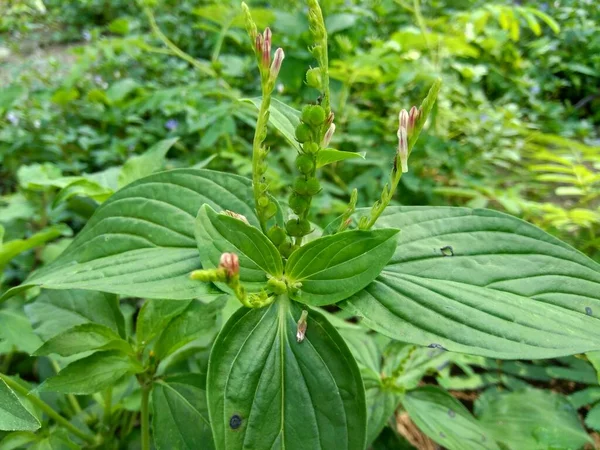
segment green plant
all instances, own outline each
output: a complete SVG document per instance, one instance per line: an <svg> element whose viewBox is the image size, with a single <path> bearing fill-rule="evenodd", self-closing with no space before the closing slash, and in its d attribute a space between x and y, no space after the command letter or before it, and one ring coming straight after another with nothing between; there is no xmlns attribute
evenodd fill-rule
<svg viewBox="0 0 600 450"><path fill-rule="evenodd" d="M42 294L25 308L40 338L24 325L18 334L30 338L51 374L35 389L15 377L0 376L0 428L13 431L6 440L50 446L114 448L129 442L139 416L141 449L150 449L151 427L156 448L363 449L374 441L400 403L424 432L449 449L482 447L496 449L505 440L494 426L487 427L506 401L519 405L529 400L489 398L478 420L441 388L417 386L423 374L437 373L460 353L496 358L551 358L599 350L600 266L570 246L516 217L484 209L425 206L389 206L409 169L409 159L430 116L442 84L436 79L420 106L399 112L398 148L387 167L391 177L371 208L356 208L360 193L355 189L341 215L322 229L314 225L311 207L323 189L323 169L346 160L361 161L365 155L331 148L335 128L330 81L327 32L319 3L308 0L309 27L314 61L304 78L318 100L298 111L272 97L284 59L283 49L271 53L272 31L259 33L248 8L244 7L246 25L259 68L262 97L248 100L259 112L252 144L251 179L219 171L184 168L155 173L175 139L166 140L112 172L121 182L115 187L88 176L66 177L52 165L25 167L19 181L31 190L63 189L54 202L67 201L75 185L82 187L75 193L102 203L65 251L1 297L11 303L31 289L42 288ZM276 199L269 168L273 154L266 139L270 128L277 129L293 150L295 176L287 206ZM573 414L563 412L547 422L564 421L576 436L564 446L586 443ZM338 314L359 318L360 326L345 323ZM554 401L534 393L540 409ZM1 338L15 348L20 341L7 333ZM48 392L62 395L56 409ZM43 424L43 435L30 433ZM39 211L45 219L47 198ZM232 22L224 22L222 31L225 35ZM169 51L183 58L175 48L168 44Z"/></svg>

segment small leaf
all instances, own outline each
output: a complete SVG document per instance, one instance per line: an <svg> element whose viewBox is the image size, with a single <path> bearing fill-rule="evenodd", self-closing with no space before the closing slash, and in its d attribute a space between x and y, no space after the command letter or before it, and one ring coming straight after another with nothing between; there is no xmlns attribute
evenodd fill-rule
<svg viewBox="0 0 600 450"><path fill-rule="evenodd" d="M106 201L114 192L113 190L100 184L93 180L83 178L79 178L66 185L55 197L53 201L53 207L57 207L57 206L73 197L78 196L91 198L99 203Z"/></svg>
<svg viewBox="0 0 600 450"><path fill-rule="evenodd" d="M49 241L61 236L68 236L72 234L70 228L63 224L58 225L49 227L37 233L26 239L17 239L5 242L4 242L0 248L0 271L2 271L6 264L12 259L19 254L44 244Z"/></svg>
<svg viewBox="0 0 600 450"><path fill-rule="evenodd" d="M21 310L11 309L0 309L0 353L9 353L14 350L23 351L27 353L31 353L43 343L34 332L28 319Z"/></svg>
<svg viewBox="0 0 600 450"><path fill-rule="evenodd" d="M132 157L125 162L118 176L118 186L121 188L131 183L162 169L165 162L165 157L170 148L176 143L179 138L172 138L159 141L141 155Z"/></svg>
<svg viewBox="0 0 600 450"><path fill-rule="evenodd" d="M0 430L11 431L21 430L28 431L33 431L40 428L40 423L20 402L16 395L6 384L1 378L0 380Z"/></svg>
<svg viewBox="0 0 600 450"><path fill-rule="evenodd" d="M208 377L208 398L212 429L217 449L223 450L284 448L288 450L321 449L364 450L366 421L364 390L358 367L346 345L335 329L318 313L311 310L308 315L306 336L302 344L296 341L296 327L303 308L283 296L267 307L258 309L241 308L229 320L219 335L211 352Z"/></svg>
<svg viewBox="0 0 600 450"><path fill-rule="evenodd" d="M260 290L267 282L267 274L277 277L281 277L283 270L282 259L277 249L265 235L257 228L249 225L238 219L222 214L217 214L209 205L204 205L199 211L196 221L195 234L201 263L204 268L214 268L218 267L221 255L226 252L232 252L238 254L240 266L240 279L249 290Z"/></svg>
<svg viewBox="0 0 600 450"><path fill-rule="evenodd" d="M383 229L383 230L367 231L356 230L348 231L331 236L322 237L309 243L295 251L290 257L286 266L286 276L292 281L298 281L302 283L301 292L294 297L297 301L316 306L332 304L349 297L363 288L376 278L393 254L397 245L398 229Z"/></svg>
<svg viewBox="0 0 600 450"><path fill-rule="evenodd" d="M38 387L39 391L66 393L83 395L96 393L112 385L123 376L127 374L139 373L144 370L138 363L129 356L117 351L100 351L71 363L54 376L48 379Z"/></svg>
<svg viewBox="0 0 600 450"><path fill-rule="evenodd" d="M587 427L596 431L600 431L600 404L596 404L587 414L585 419L585 423Z"/></svg>
<svg viewBox="0 0 600 450"><path fill-rule="evenodd" d="M375 282L339 306L362 319L363 324L394 339L425 346L498 358L550 358L600 349L600 265L566 244L530 224L506 214L488 210L444 207L393 207L386 210L376 226L402 228L396 252Z"/></svg>
<svg viewBox="0 0 600 450"><path fill-rule="evenodd" d="M172 320L183 312L190 304L193 300L186 301L176 300L160 300L156 299L146 301L141 308L136 321L136 336L138 344L143 345L151 340L162 331L168 324Z"/></svg>
<svg viewBox="0 0 600 450"><path fill-rule="evenodd" d="M269 123L278 130L281 134L296 150L301 151L301 147L295 137L295 128L299 125L301 113L298 111L277 100L272 98L269 110L270 112L269 119ZM262 100L261 96L256 98L248 99L243 99L240 101L248 102L254 105L259 111Z"/></svg>
<svg viewBox="0 0 600 450"><path fill-rule="evenodd" d="M158 450L168 450L175 449L188 450L205 449L210 450L215 449L209 419L205 385L189 384L189 376L185 377L176 377L163 381L154 384L152 392L153 420L153 433L154 441ZM195 377L204 380L202 376Z"/></svg>
<svg viewBox="0 0 600 450"><path fill-rule="evenodd" d="M448 393L438 387L430 386L424 386L408 392L403 399L402 403L411 418L419 428L423 432L437 443L450 450L479 450L483 449L494 450L499 450L499 448L487 431L470 413L462 404Z"/></svg>
<svg viewBox="0 0 600 450"><path fill-rule="evenodd" d="M330 148L326 148L319 151L317 155L317 168L320 168L326 165L336 162L349 159L361 158L364 159L365 157L365 152L357 153L344 151L340 151L335 149Z"/></svg>
<svg viewBox="0 0 600 450"><path fill-rule="evenodd" d="M119 350L126 353L133 353L131 346L112 330L105 326L92 323L89 323L76 326L54 337L47 341L38 349L34 353L35 356L55 354L62 356L71 356L88 351L97 350Z"/></svg>

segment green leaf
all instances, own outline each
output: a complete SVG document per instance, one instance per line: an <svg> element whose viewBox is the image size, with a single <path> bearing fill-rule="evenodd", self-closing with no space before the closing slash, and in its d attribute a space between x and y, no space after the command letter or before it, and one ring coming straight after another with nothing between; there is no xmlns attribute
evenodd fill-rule
<svg viewBox="0 0 600 450"><path fill-rule="evenodd" d="M35 331L43 340L47 340L77 325L93 322L107 327L115 332L121 337L125 338L125 325L123 316L119 308L119 301L115 295L79 290L56 291L48 290L41 293L33 303L25 306L25 312L34 326Z"/></svg>
<svg viewBox="0 0 600 450"><path fill-rule="evenodd" d="M560 26L553 18L541 11L535 8L530 8L528 7L523 9L533 14L539 18L549 26L554 33L558 34L560 31Z"/></svg>
<svg viewBox="0 0 600 450"><path fill-rule="evenodd" d="M155 300L147 300L141 308L136 321L136 337L138 344L143 345L151 340L157 335L162 332L169 322L182 313L190 304L192 300L187 301L173 300Z"/></svg>
<svg viewBox="0 0 600 450"><path fill-rule="evenodd" d="M299 125L301 113L276 99L272 98L269 110L269 122L273 127L279 131L292 147L301 152L301 147L295 137L295 128ZM253 104L259 111L262 101L261 96L256 98L244 99L240 100Z"/></svg>
<svg viewBox="0 0 600 450"><path fill-rule="evenodd" d="M303 303L316 306L331 304L346 299L362 289L377 277L393 254L397 245L398 229L386 229L370 231L353 230L317 239L296 250L290 257L286 266L286 277L293 281L302 283L301 290L294 299Z"/></svg>
<svg viewBox="0 0 600 450"><path fill-rule="evenodd" d="M121 188L131 183L162 169L165 161L165 157L170 148L176 143L179 138L172 138L159 141L141 155L129 158L124 164L118 176L118 187Z"/></svg>
<svg viewBox="0 0 600 450"><path fill-rule="evenodd" d="M239 256L240 270L240 279L246 288L252 291L259 290L264 287L267 281L267 273L280 278L283 272L282 259L277 249L271 242L258 228L248 225L241 220L222 214L218 214L209 205L204 205L199 211L196 221L195 234L202 266L206 268L214 268L218 267L221 255L226 252L234 252Z"/></svg>
<svg viewBox="0 0 600 450"><path fill-rule="evenodd" d="M83 395L95 393L113 385L118 379L127 374L139 373L144 370L138 363L129 356L117 351L100 351L71 363L54 376L48 379L38 387L39 391L66 393Z"/></svg>
<svg viewBox="0 0 600 450"><path fill-rule="evenodd" d="M88 351L97 350L119 350L125 353L134 354L133 350L130 345L111 329L102 325L91 323L86 323L74 327L50 339L34 352L35 356L55 354L62 356L71 356Z"/></svg>
<svg viewBox="0 0 600 450"><path fill-rule="evenodd" d="M353 152L341 151L334 149L330 148L326 148L319 151L317 155L317 159L316 164L318 169L326 165L336 162L349 159L361 158L364 159L365 157L365 152L357 153Z"/></svg>
<svg viewBox="0 0 600 450"><path fill-rule="evenodd" d="M462 404L448 393L438 387L430 386L424 386L408 392L404 397L402 403L411 418L421 431L445 448L452 450L479 450L484 449L499 450L499 448L485 428L478 422Z"/></svg>
<svg viewBox="0 0 600 450"><path fill-rule="evenodd" d="M33 431L40 428L40 424L38 420L25 409L18 399L15 393L7 386L3 380L0 380L0 430L11 431L21 430L28 431Z"/></svg>
<svg viewBox="0 0 600 450"><path fill-rule="evenodd" d="M588 405L594 404L600 400L600 387L592 387L583 389L573 393L567 397L576 410Z"/></svg>
<svg viewBox="0 0 600 450"><path fill-rule="evenodd" d="M14 350L23 351L27 353L31 353L43 343L34 332L29 321L22 311L14 309L0 309L0 353L8 353Z"/></svg>
<svg viewBox="0 0 600 450"><path fill-rule="evenodd" d="M35 433L27 431L18 431L7 434L0 442L0 450L13 450L25 448L29 444L38 440L38 437Z"/></svg>
<svg viewBox="0 0 600 450"><path fill-rule="evenodd" d="M60 204L75 196L88 197L100 203L105 201L115 192L110 188L105 186L93 180L84 178L80 178L71 182L62 189L55 197L53 201L53 207L56 207Z"/></svg>
<svg viewBox="0 0 600 450"><path fill-rule="evenodd" d="M152 390L153 424L153 435L155 444L158 450L167 450L176 449L186 450L206 449L215 449L210 426L205 387L199 383L191 384L187 381L188 376L155 383Z"/></svg>
<svg viewBox="0 0 600 450"><path fill-rule="evenodd" d="M282 296L269 306L261 309L240 309L229 320L219 335L211 352L208 377L208 399L211 422L216 448L220 450L284 448L288 450L315 449L348 449L365 450L366 416L364 390L358 367L341 336L319 313L312 311L308 314L306 337L300 344L296 340L297 323L301 314L301 306Z"/></svg>
<svg viewBox="0 0 600 450"><path fill-rule="evenodd" d="M491 389L478 399L475 412L481 424L486 428L493 439L502 444L508 450L537 449L579 449L591 440L581 425L577 412L569 402L562 396L553 392L534 389L528 389L516 392L496 391Z"/></svg>
<svg viewBox="0 0 600 450"><path fill-rule="evenodd" d="M5 242L0 246L0 270L1 272L9 261L19 254L44 244L49 241L61 236L70 236L72 232L71 232L70 228L63 224L49 227L37 233L26 239L17 239Z"/></svg>
<svg viewBox="0 0 600 450"><path fill-rule="evenodd" d="M600 404L596 404L587 414L585 419L585 423L587 427L596 431L600 431Z"/></svg>
<svg viewBox="0 0 600 450"><path fill-rule="evenodd" d="M187 299L216 294L210 284L191 280L189 274L200 267L194 234L194 223L198 211L203 204L207 203L217 210L226 209L245 215L251 224L259 225L255 215L250 181L242 177L206 170L181 169L155 174L133 183L118 192L98 208L85 227L64 253L51 264L36 272L20 286L7 292L2 299L35 285L50 289L87 289L146 298Z"/></svg>
<svg viewBox="0 0 600 450"><path fill-rule="evenodd" d="M487 210L443 207L396 207L387 209L377 225L383 227L397 227L402 229L398 249L378 278L365 289L339 305L350 313L363 318L363 324L394 339L425 346L498 358L546 358L580 353L600 348L600 266L571 247L530 224L505 214Z"/></svg>
<svg viewBox="0 0 600 450"><path fill-rule="evenodd" d="M225 298L211 302L207 305L198 300L192 301L183 313L174 318L166 327L159 337L154 348L157 357L160 361L193 340L200 340L206 347L212 341L218 332L220 323L219 318L219 314L225 303Z"/></svg>

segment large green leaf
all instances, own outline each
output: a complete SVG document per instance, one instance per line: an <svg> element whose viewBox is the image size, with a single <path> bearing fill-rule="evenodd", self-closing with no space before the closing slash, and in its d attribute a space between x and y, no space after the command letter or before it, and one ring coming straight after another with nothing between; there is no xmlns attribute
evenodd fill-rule
<svg viewBox="0 0 600 450"><path fill-rule="evenodd" d="M258 228L251 226L236 218L216 213L209 205L204 205L199 211L196 221L195 233L202 266L206 268L218 268L220 256L226 252L234 252L239 256L240 272L240 279L248 290L253 291L259 290L264 287L267 281L267 274L280 277L283 271L282 259L277 249L273 244Z"/></svg>
<svg viewBox="0 0 600 450"><path fill-rule="evenodd" d="M410 417L420 429L432 439L449 450L499 450L499 448L489 433L471 414L462 404L448 393L437 387L431 386L425 386L408 392L404 397L402 402Z"/></svg>
<svg viewBox="0 0 600 450"><path fill-rule="evenodd" d="M301 314L301 306L282 296L269 306L259 309L240 308L229 320L217 338L211 353L208 377L208 394L210 418L217 450L234 450L243 448L300 450L307 449L349 449L364 450L365 444L366 411L363 385L357 365L343 340L322 315L314 311L309 311L306 337L302 343L296 341L296 324Z"/></svg>
<svg viewBox="0 0 600 450"><path fill-rule="evenodd" d="M56 375L46 380L38 387L38 391L43 391L78 394L83 395L96 393L112 385L120 378L129 373L139 373L144 369L131 357L120 352L114 351L100 351L71 363Z"/></svg>
<svg viewBox="0 0 600 450"><path fill-rule="evenodd" d="M37 285L52 289L86 289L147 298L189 299L212 294L214 290L210 284L191 280L189 274L200 267L194 234L194 224L197 213L201 206L206 203L217 210L226 209L245 215L251 224L259 225L252 208L254 203L250 187L250 181L242 177L206 170L181 169L155 174L133 183L118 192L98 208L83 230L61 256L48 266L35 273L19 287L8 291L5 297L32 286Z"/></svg>
<svg viewBox="0 0 600 450"><path fill-rule="evenodd" d="M159 450L181 449L180 450L214 449L214 445L209 421L204 376L192 374L186 374L155 383L152 391L153 419L153 435L156 446Z"/></svg>
<svg viewBox="0 0 600 450"><path fill-rule="evenodd" d="M571 247L530 224L505 214L487 210L441 207L395 207L388 210L380 219L379 226L402 228L398 249L378 278L366 288L339 306L362 318L364 324L397 340L438 348L500 358L547 358L600 349L600 266Z"/></svg>
<svg viewBox="0 0 600 450"><path fill-rule="evenodd" d="M397 244L398 229L382 229L384 230L366 231L356 230L348 231L331 236L325 236L311 242L295 251L288 260L286 267L286 277L293 281L302 283L301 290L294 296L295 300L311 305L320 306L334 303L347 298L363 288L376 278L393 254Z"/></svg>
<svg viewBox="0 0 600 450"><path fill-rule="evenodd" d="M33 416L29 412L20 402L14 392L6 385L4 381L0 379L0 430L12 431L19 430L32 431L40 428L40 422Z"/></svg>
<svg viewBox="0 0 600 450"><path fill-rule="evenodd" d="M534 389L526 389L515 392L489 390L477 401L475 414L491 436L508 450L539 449L580 449L591 440L582 425L575 409L564 397L553 392Z"/></svg>

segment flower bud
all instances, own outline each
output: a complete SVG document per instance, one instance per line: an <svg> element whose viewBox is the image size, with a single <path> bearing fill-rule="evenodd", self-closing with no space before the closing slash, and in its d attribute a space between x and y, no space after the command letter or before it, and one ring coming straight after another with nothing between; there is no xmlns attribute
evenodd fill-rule
<svg viewBox="0 0 600 450"><path fill-rule="evenodd" d="M301 314L301 316L298 322L297 323L297 335L296 333L297 342L300 343L304 340L307 328L307 320L308 312L307 310L303 310Z"/></svg>
<svg viewBox="0 0 600 450"><path fill-rule="evenodd" d="M331 111L328 116L326 122L327 126L329 126L333 123L334 119L334 113Z"/></svg>
<svg viewBox="0 0 600 450"><path fill-rule="evenodd" d="M225 269L228 277L233 277L239 274L239 259L236 253L223 253L220 258L219 267Z"/></svg>
<svg viewBox="0 0 600 450"><path fill-rule="evenodd" d="M407 131L405 127L400 127L398 131L398 137L399 141L398 148L398 155L400 160L402 173L408 172L408 167L407 163L408 157L408 140Z"/></svg>
<svg viewBox="0 0 600 450"><path fill-rule="evenodd" d="M321 146L325 149L329 144L331 140L336 128L334 123L332 123L329 127L323 139Z"/></svg>
<svg viewBox="0 0 600 450"><path fill-rule="evenodd" d="M409 138L412 133L414 129L415 124L419 118L420 114L420 110L413 106L410 110L407 131Z"/></svg>
<svg viewBox="0 0 600 450"><path fill-rule="evenodd" d="M285 56L283 49L278 48L275 52L273 61L270 68L270 81L274 82L279 74L282 64L283 60Z"/></svg>
<svg viewBox="0 0 600 450"><path fill-rule="evenodd" d="M310 68L306 73L306 82L308 86L313 88L320 89L322 85L321 80L321 72L320 68Z"/></svg>
<svg viewBox="0 0 600 450"><path fill-rule="evenodd" d="M407 130L408 130L409 118L409 113L404 109L403 108L399 114L399 128L403 128Z"/></svg>
<svg viewBox="0 0 600 450"><path fill-rule="evenodd" d="M272 39L272 34L270 28L267 27L264 32L263 35L262 61L264 69L268 69L270 64L271 45Z"/></svg>

